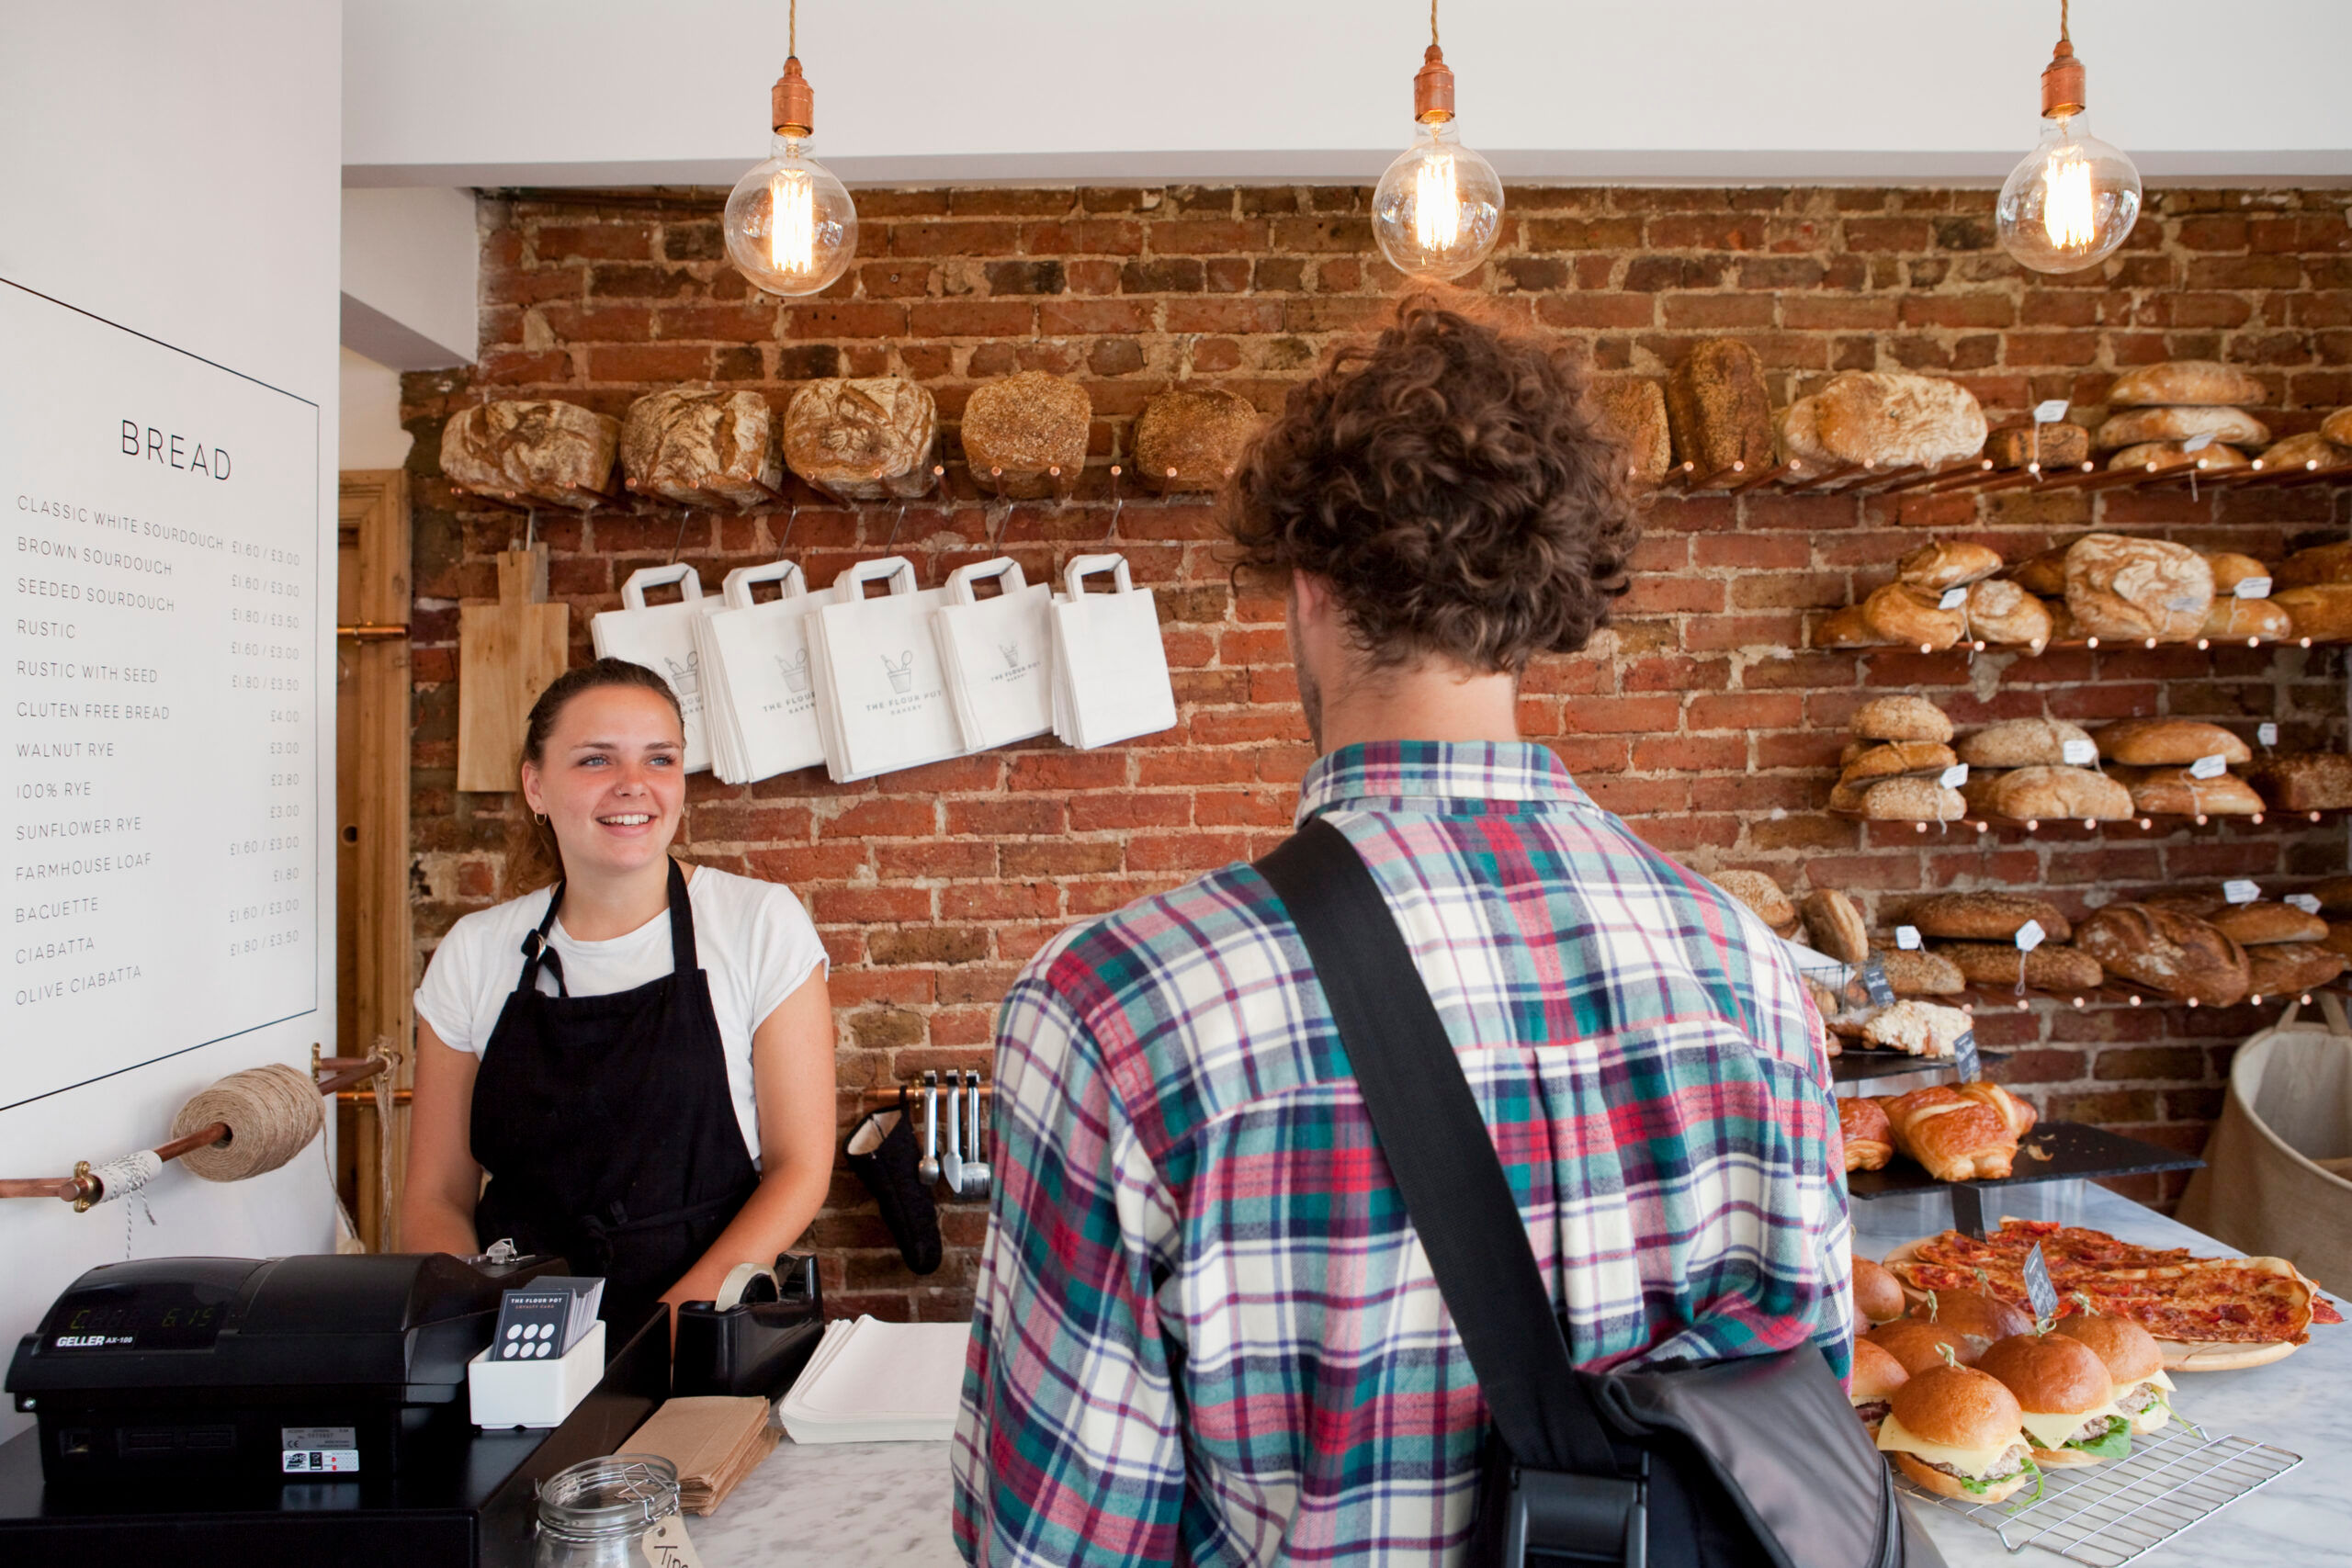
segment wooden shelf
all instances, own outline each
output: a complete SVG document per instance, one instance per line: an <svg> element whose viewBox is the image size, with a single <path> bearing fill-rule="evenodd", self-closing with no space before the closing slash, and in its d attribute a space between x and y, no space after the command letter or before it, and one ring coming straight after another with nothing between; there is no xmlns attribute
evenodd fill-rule
<svg viewBox="0 0 2352 1568"><path fill-rule="evenodd" d="M1940 1182L1917 1165L1898 1156L1880 1171L1852 1171L1846 1175L1850 1196L1861 1201L1927 1190L1944 1190L1954 1194L1956 1208L1962 1191L1975 1199L1987 1190L2066 1179L2095 1179L2199 1168L2203 1159L2084 1123L2044 1121L2023 1137L2010 1178L1951 1183Z"/></svg>
<svg viewBox="0 0 2352 1568"><path fill-rule="evenodd" d="M1938 466L1882 469L1849 465L1825 470L1797 461L1754 470L1741 465L1702 478L1686 463L1669 470L1655 486L1658 495L1745 494L1830 495L1867 496L1997 492L2012 489L2105 491L2109 490L2287 488L2307 485L2352 483L2352 463L2323 468L2313 464L2277 470L2262 468L2201 469L2188 464L2121 471L2088 466L2073 470L1996 469L1987 458L1976 457Z"/></svg>

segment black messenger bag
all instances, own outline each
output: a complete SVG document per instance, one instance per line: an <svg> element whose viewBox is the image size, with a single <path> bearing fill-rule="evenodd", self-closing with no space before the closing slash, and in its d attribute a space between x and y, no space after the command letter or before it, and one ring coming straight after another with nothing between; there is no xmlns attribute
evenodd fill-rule
<svg viewBox="0 0 2352 1568"><path fill-rule="evenodd" d="M1342 833L1317 819L1258 863L1298 928L1361 1087L1368 1113L1492 1415L1472 1554L1475 1568L1622 1563L1626 1568L1943 1568L1943 1559L1895 1496L1891 1475L1820 1351L1809 1346L1752 1358L1654 1364L1637 1371L1598 1374L1576 1371L1505 1173L1453 1048L1377 884Z"/></svg>

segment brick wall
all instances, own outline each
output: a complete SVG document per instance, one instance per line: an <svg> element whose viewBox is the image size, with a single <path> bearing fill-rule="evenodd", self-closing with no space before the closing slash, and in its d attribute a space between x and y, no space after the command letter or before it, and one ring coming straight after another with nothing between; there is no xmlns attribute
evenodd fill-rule
<svg viewBox="0 0 2352 1568"><path fill-rule="evenodd" d="M483 202L482 357L473 373L409 376L404 415L417 441L414 872L419 961L457 916L492 902L513 796L454 791L457 601L495 593L492 558L522 520L453 493L435 461L448 412L486 396L557 395L616 414L649 389L705 378L781 400L803 378L899 372L931 387L951 424L976 382L1027 367L1080 378L1094 400L1093 464L1074 502L985 504L956 465L952 502L845 509L800 489L797 513L538 514L582 659L589 613L614 606L624 577L680 549L708 582L788 547L816 585L896 537L932 584L1000 539L1035 580L1106 536L1159 594L1182 716L1173 733L1092 754L1039 742L842 787L812 770L738 789L695 778L684 844L695 860L788 883L805 898L833 954L843 1125L860 1091L927 1068L986 1066L992 1010L1022 962L1061 927L1272 844L1285 830L1307 748L1275 602L1231 592L1204 500L1111 502L1108 473L1148 395L1188 376L1241 391L1269 409L1338 336L1378 321L1398 281L1372 250L1363 188L883 190L861 193L862 260L827 297L791 304L752 293L726 263L707 193L521 196ZM1927 524L2019 555L2098 523L2266 556L2345 532L2346 494L2275 490L2228 496L2103 494L1886 501L1759 495L1661 502L1618 624L1581 657L1544 660L1527 678L1521 720L1646 839L1702 869L1758 865L1791 886L1848 888L1881 921L1920 888L2042 887L2075 909L2132 887L2345 869L2342 829L2230 825L2177 832L1918 833L1822 815L1845 717L1871 694L1919 690L1963 723L2042 713L2087 721L2150 712L2281 721L2287 744L2343 744L2343 666L2335 650L1942 654L1806 651L1807 621L1879 583ZM1944 370L1967 380L1997 417L2053 395L2098 405L2117 369L2172 356L2225 357L2260 374L2282 434L2352 400L2352 193L2159 191L2127 249L2090 277L2022 276L1996 248L1985 191L1514 190L1508 234L1482 284L1515 319L1585 344L1597 365L1663 375L1697 337L1733 333L1760 351L1784 399L1841 367ZM2095 1120L2195 1149L2218 1108L2229 1043L2258 1025L2253 1011L2098 1006L1987 1016L1977 1032L2050 1114ZM948 1265L926 1280L906 1275L862 1191L843 1175L814 1232L837 1303L888 1315L961 1314L985 1213L977 1202L947 1205Z"/></svg>

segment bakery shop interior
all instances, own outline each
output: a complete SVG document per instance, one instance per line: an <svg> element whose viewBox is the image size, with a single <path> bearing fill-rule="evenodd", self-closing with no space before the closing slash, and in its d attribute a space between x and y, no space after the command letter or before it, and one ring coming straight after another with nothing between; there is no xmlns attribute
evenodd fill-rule
<svg viewBox="0 0 2352 1568"><path fill-rule="evenodd" d="M0 472L13 525L4 747L12 961L0 1039L0 1562L159 1550L183 1564L968 1564L2325 1562L2352 1536L2352 6L2279 0L2227 37L2189 0L1983 0L1971 6L1281 0L1148 8L1052 0L87 0L0 6Z"/></svg>

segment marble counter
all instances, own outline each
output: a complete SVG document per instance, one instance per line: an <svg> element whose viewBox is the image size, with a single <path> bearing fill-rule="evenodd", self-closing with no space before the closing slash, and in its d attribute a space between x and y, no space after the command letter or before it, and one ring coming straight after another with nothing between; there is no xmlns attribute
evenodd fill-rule
<svg viewBox="0 0 2352 1568"><path fill-rule="evenodd" d="M2307 1461L2174 1542L2138 1560L2135 1568L2260 1568L2345 1561L2352 1540L2352 1488L2345 1479L2352 1450L2352 1325L2323 1329L2297 1354L2269 1367L2237 1372L2182 1374L2175 1408L2212 1433L2228 1433L2286 1449ZM714 1517L689 1521L707 1568L807 1568L837 1564L870 1568L955 1568L960 1562L949 1534L950 1483L946 1443L797 1447L787 1438ZM2192 1247L2209 1255L2229 1250L2135 1203L2083 1182L2023 1188L2001 1201L1997 1212L2091 1225L2147 1245ZM1949 1204L1930 1192L1857 1204L1858 1248L1873 1257L1949 1224ZM1941 1508L1914 1504L1953 1568L2061 1562L2040 1550L2010 1555L1993 1532Z"/></svg>

